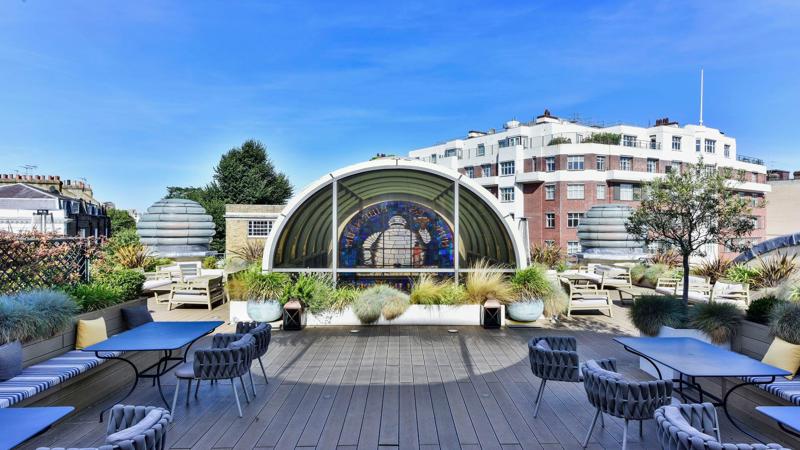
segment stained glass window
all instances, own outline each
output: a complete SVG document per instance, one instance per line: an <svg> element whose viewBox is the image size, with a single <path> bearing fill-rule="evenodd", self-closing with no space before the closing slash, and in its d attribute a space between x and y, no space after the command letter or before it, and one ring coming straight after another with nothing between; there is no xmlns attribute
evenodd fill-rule
<svg viewBox="0 0 800 450"><path fill-rule="evenodd" d="M407 201L385 201L366 207L354 215L345 226L340 237L339 250L339 268L454 268L453 234L452 227L444 218L431 209L418 203Z"/></svg>

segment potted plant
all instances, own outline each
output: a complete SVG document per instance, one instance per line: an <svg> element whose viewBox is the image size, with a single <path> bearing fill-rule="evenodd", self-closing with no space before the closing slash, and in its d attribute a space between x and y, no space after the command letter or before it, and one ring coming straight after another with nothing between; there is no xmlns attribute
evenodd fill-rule
<svg viewBox="0 0 800 450"><path fill-rule="evenodd" d="M531 322L537 320L541 317L544 310L544 297L549 294L553 288L544 271L538 266L534 265L517 271L510 280L516 294L515 300L507 305L506 311L510 319L520 322Z"/></svg>
<svg viewBox="0 0 800 450"><path fill-rule="evenodd" d="M302 273L295 281L287 287L282 298L284 302L283 328L287 330L297 330L303 328L306 322L305 314L306 310L312 313L322 314L329 310L336 300L336 294L334 284L330 275L317 273Z"/></svg>
<svg viewBox="0 0 800 450"><path fill-rule="evenodd" d="M18 375L22 370L22 343L40 339L49 338L71 324L74 316L78 311L78 306L66 293L49 290L41 290L12 295L0 296L0 381L5 381Z"/></svg>
<svg viewBox="0 0 800 450"><path fill-rule="evenodd" d="M503 305L515 301L514 289L507 281L504 273L498 268L492 267L485 260L481 260L472 266L466 277L465 284L465 298L467 302L482 305L481 317L492 317L491 324L484 320L482 325L486 328L495 328L501 326L500 322L503 316Z"/></svg>
<svg viewBox="0 0 800 450"><path fill-rule="evenodd" d="M285 274L276 272L268 273L262 273L259 267L254 266L237 274L228 282L226 287L229 298L232 302L246 302L247 319L259 322L273 322L280 319L283 311L281 301L290 282L289 276ZM246 317L231 317L236 322ZM232 304L231 311L234 316L234 309Z"/></svg>

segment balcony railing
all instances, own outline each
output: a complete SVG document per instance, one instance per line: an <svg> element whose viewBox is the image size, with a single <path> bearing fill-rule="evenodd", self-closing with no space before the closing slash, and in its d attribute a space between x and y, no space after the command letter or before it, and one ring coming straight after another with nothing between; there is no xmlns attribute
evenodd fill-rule
<svg viewBox="0 0 800 450"><path fill-rule="evenodd" d="M759 158L752 157L744 155L737 155L737 160L741 162L749 163L764 166L765 164L763 160Z"/></svg>

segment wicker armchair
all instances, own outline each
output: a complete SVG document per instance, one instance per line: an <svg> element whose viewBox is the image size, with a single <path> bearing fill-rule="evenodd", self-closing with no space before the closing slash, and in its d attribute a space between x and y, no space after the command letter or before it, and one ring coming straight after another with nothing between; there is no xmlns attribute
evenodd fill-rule
<svg viewBox="0 0 800 450"><path fill-rule="evenodd" d="M597 410L583 445L584 449L587 445L599 416L604 413L624 419L623 438L622 450L626 449L628 425L630 420L640 420L640 435L641 433L641 421L653 419L656 408L672 403L672 382L663 380L647 381L634 381L625 379L622 375L616 372L616 359L606 359L597 361L591 360L582 366L583 382L590 403Z"/></svg>
<svg viewBox="0 0 800 450"><path fill-rule="evenodd" d="M266 374L264 365L261 358L266 354L271 340L271 333L272 327L269 323L249 322L239 322L236 326L236 333L239 334L249 333L253 335L256 341L256 348L254 357L257 359L260 365L264 379L268 384L268 379Z"/></svg>
<svg viewBox="0 0 800 450"><path fill-rule="evenodd" d="M700 404L683 404L675 406L664 406L657 409L654 414L657 425L657 437L662 449L681 450L752 450L783 449L785 448L777 444L729 444L721 442L718 420L715 407L709 403Z"/></svg>
<svg viewBox="0 0 800 450"><path fill-rule="evenodd" d="M97 449L82 449L85 450L163 450L166 446L166 433L171 417L170 412L162 408L150 406L115 405L111 410L110 417L108 421L106 444L101 446ZM49 448L41 447L36 450L65 450L61 447Z"/></svg>
<svg viewBox="0 0 800 450"><path fill-rule="evenodd" d="M182 379L187 380L188 384L187 395L187 404L192 381L196 379L198 383L203 380L230 380L236 401L239 417L243 417L237 388L234 379L238 377L248 403L249 397L242 377L249 372L255 350L256 339L248 333L235 340L231 339L232 335L217 335L213 338L219 343L229 338L230 342L223 348L214 348L198 350L194 353L194 358L192 362L183 364L174 371L178 381L173 399L172 410L174 414L178 397L180 381Z"/></svg>
<svg viewBox="0 0 800 450"><path fill-rule="evenodd" d="M545 387L547 381L581 382L581 378L576 338L572 337L545 336L532 338L528 343L530 364L533 374L541 379L534 410L534 417L537 417Z"/></svg>

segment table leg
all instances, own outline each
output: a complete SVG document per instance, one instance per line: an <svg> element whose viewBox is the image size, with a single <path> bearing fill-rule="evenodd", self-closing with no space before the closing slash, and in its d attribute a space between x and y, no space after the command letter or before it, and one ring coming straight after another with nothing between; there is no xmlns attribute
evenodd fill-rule
<svg viewBox="0 0 800 450"><path fill-rule="evenodd" d="M800 438L800 433L788 427L782 423L778 422L778 424L779 428L788 434L793 436L797 438Z"/></svg>
<svg viewBox="0 0 800 450"><path fill-rule="evenodd" d="M171 358L172 350L165 350L164 355L159 362L156 369L155 379L162 402L165 404L167 410L170 410L171 405L168 402L164 394L160 380L160 376L162 375L161 367L161 363L163 360L165 368L165 372L170 357Z"/></svg>
<svg viewBox="0 0 800 450"><path fill-rule="evenodd" d="M738 430L753 439L764 444L764 441L747 431L734 420L728 408L728 401L732 393L736 390L744 386L764 384L769 384L775 381L776 377L772 376L769 381L751 382L747 382L739 383L729 390L728 390L723 399L722 404L723 410L726 416L733 426Z"/></svg>
<svg viewBox="0 0 800 450"><path fill-rule="evenodd" d="M121 357L113 357L101 356L99 352L95 352L95 356L101 359L110 360L118 360L126 363L131 366L134 372L134 381L129 391L118 401L114 404L120 404L131 395L137 386L140 376L140 374L136 366L131 361ZM103 414L110 409L113 405L100 411L99 417L99 422L103 423Z"/></svg>

